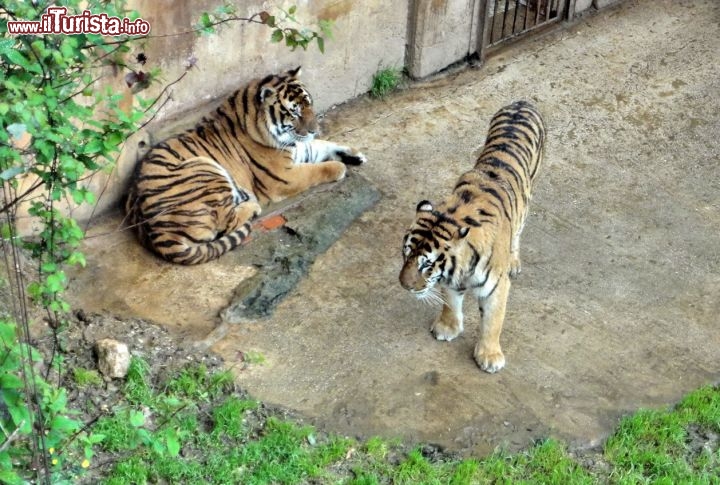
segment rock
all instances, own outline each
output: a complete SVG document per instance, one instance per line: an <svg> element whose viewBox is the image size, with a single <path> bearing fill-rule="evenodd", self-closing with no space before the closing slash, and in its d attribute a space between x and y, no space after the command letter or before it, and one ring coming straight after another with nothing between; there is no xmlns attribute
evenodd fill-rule
<svg viewBox="0 0 720 485"><path fill-rule="evenodd" d="M101 339L95 343L98 362L98 370L104 375L111 378L124 378L127 374L130 362L130 353L127 344L111 339Z"/></svg>

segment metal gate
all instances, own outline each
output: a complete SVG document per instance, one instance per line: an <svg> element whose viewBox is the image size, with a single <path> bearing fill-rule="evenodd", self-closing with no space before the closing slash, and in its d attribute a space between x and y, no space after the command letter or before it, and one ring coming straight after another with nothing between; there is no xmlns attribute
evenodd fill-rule
<svg viewBox="0 0 720 485"><path fill-rule="evenodd" d="M568 0L487 0L485 4L485 20L483 34L483 43L481 51L483 55L493 48L531 32L558 22L567 18L569 2Z"/></svg>

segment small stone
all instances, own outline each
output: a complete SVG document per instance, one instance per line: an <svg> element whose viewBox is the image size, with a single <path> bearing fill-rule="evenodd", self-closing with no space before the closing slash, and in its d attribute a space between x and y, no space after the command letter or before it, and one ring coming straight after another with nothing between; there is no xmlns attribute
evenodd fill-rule
<svg viewBox="0 0 720 485"><path fill-rule="evenodd" d="M130 353L127 344L111 339L101 339L96 342L96 349L98 360L98 370L104 375L111 378L124 378L127 374L130 362Z"/></svg>

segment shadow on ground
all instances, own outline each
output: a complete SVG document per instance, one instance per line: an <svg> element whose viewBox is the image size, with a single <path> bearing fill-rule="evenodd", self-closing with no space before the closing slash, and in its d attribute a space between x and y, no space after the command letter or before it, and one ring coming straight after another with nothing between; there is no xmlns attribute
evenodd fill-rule
<svg viewBox="0 0 720 485"><path fill-rule="evenodd" d="M326 429L353 436L397 436L473 453L484 453L499 445L517 449L538 438L554 434L578 446L593 446L605 437L623 414L640 407L661 406L720 376L720 173L720 77L720 9L713 0L628 2L580 21L565 30L517 45L489 59L479 70L468 69L417 84L382 101L356 100L326 115L328 138L361 148L371 161L357 171L381 193L378 203L355 219L332 245L322 247L306 274L266 319L247 314L222 322L220 311L238 303L234 289L262 271L251 256L264 248L244 249L201 267L180 268L167 265L142 250L128 233L88 238L89 265L72 280L78 304L88 310L152 319L191 341L220 353L231 367L252 352L258 363L236 367L239 382L256 398L296 410ZM439 200L470 165L496 109L516 98L534 99L547 120L549 134L545 165L537 183L522 246L523 274L513 283L502 341L509 365L498 375L483 374L473 363L472 351L477 335L477 310L468 302L465 335L451 343L434 341L427 329L438 309L419 305L397 284L401 238L420 199ZM119 219L110 219L94 229L96 235L113 228ZM326 210L348 207L340 196Z"/></svg>

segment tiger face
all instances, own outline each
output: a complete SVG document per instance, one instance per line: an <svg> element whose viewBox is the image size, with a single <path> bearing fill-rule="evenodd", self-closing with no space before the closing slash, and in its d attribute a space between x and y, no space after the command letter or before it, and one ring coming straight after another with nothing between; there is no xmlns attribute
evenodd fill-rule
<svg viewBox="0 0 720 485"><path fill-rule="evenodd" d="M452 285L453 279L462 241L468 233L468 227L458 227L456 222L434 209L431 203L427 201L422 201L417 205L416 219L404 239L403 246L403 253L404 263L399 278L401 285L418 299L429 300L439 300L437 284Z"/></svg>
<svg viewBox="0 0 720 485"><path fill-rule="evenodd" d="M299 67L278 76L271 76L261 81L258 92L258 99L265 122L265 126L273 141L272 145L279 147L292 146L300 142L311 142L318 133L319 127L313 107L313 99L302 82L298 79L301 69Z"/></svg>

